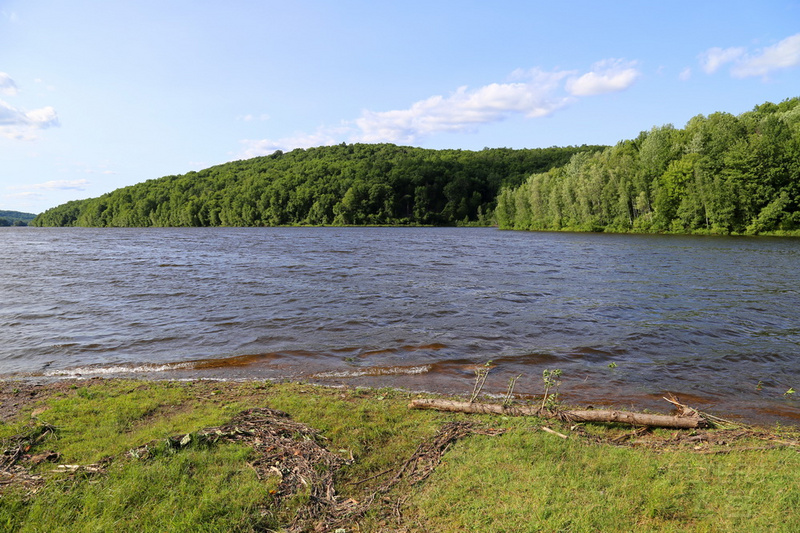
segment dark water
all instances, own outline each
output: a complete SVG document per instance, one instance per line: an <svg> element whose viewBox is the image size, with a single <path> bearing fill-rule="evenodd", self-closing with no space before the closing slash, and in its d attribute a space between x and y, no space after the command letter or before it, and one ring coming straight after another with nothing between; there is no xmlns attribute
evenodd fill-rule
<svg viewBox="0 0 800 533"><path fill-rule="evenodd" d="M469 394L476 365L492 360L495 365L485 390L502 394L510 377L522 374L515 390L522 394L541 394L543 369L562 369L562 399L575 403L670 410L660 396L672 391L690 405L721 416L800 424L800 239L736 238L504 232L488 229L355 228L79 229L1 228L0 239L0 375L42 378L127 374L169 378L291 378L338 384L398 387Z"/></svg>

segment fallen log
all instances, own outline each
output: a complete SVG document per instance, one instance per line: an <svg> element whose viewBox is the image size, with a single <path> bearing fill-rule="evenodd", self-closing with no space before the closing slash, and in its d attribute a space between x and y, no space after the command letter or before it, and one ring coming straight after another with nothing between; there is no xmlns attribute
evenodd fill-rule
<svg viewBox="0 0 800 533"><path fill-rule="evenodd" d="M612 410L566 410L552 411L535 407L521 406L506 406L495 404L472 403L438 399L416 399L411 401L408 407L412 409L429 409L443 411L484 414L497 414L509 416L537 416L542 418L557 419L573 422L597 422L626 424L636 426L688 429L705 427L709 425L704 418L696 414L689 416L682 416L660 415Z"/></svg>

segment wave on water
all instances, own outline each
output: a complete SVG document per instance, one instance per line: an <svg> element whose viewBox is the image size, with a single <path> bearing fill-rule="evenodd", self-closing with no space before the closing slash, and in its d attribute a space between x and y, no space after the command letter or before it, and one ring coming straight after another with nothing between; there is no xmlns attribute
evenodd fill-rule
<svg viewBox="0 0 800 533"><path fill-rule="evenodd" d="M419 366L409 366L375 367L355 370L331 371L317 373L310 376L313 379L338 378L352 378L372 376L382 376L415 375L429 373L433 365L421 365Z"/></svg>
<svg viewBox="0 0 800 533"><path fill-rule="evenodd" d="M114 375L123 374L161 373L177 371L219 369L252 365L277 359L285 355L295 356L303 355L294 351L289 353L278 353L248 354L230 357L203 359L179 362L161 363L136 363L105 365L90 365L65 369L46 370L40 374L45 377L73 377Z"/></svg>
<svg viewBox="0 0 800 533"><path fill-rule="evenodd" d="M104 376L133 373L156 373L193 368L192 363L186 362L184 363L150 364L132 364L105 366L99 365L91 365L83 367L77 367L69 369L59 369L42 372L40 376L47 377L72 378L76 377L93 376Z"/></svg>

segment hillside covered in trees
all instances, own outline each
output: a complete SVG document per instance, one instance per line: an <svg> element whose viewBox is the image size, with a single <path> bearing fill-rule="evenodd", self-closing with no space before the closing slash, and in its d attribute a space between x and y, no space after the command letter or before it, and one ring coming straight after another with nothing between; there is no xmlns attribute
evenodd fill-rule
<svg viewBox="0 0 800 533"><path fill-rule="evenodd" d="M15 211L0 210L0 226L26 226L33 221L36 215L32 214Z"/></svg>
<svg viewBox="0 0 800 533"><path fill-rule="evenodd" d="M712 233L719 234L743 233L750 234L769 233L800 234L800 98L792 98L778 104L766 103L738 116L721 112L692 118L682 130L669 125L655 128L601 151L576 154L567 165L532 175L520 186L504 187L499 196L495 216L500 227L509 229L638 232Z"/></svg>
<svg viewBox="0 0 800 533"><path fill-rule="evenodd" d="M320 225L360 225L364 224L427 225L490 224L498 193L502 187L518 187L529 175L567 164L573 154L590 153L606 148L593 146L520 150L508 149L485 149L481 151L434 150L383 144L342 144L293 151L229 163L182 175L159 178L117 190L97 198L69 202L40 214L33 223L39 226L266 226L303 224Z"/></svg>

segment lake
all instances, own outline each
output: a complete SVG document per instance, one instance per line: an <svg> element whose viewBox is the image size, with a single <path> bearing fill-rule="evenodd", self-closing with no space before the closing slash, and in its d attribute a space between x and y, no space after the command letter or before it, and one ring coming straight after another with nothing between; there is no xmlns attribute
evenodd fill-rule
<svg viewBox="0 0 800 533"><path fill-rule="evenodd" d="M543 393L542 370L561 369L561 398L568 403L670 411L662 396L674 392L684 403L719 416L762 422L800 423L800 394L786 394L800 387L800 239L769 238L509 232L486 228L0 228L0 374L7 379L58 379L66 377L121 376L176 379L289 379L350 386L395 386L414 390L470 394L476 366L493 361L485 392L503 395L511 377L520 376L515 389L523 399Z"/></svg>

